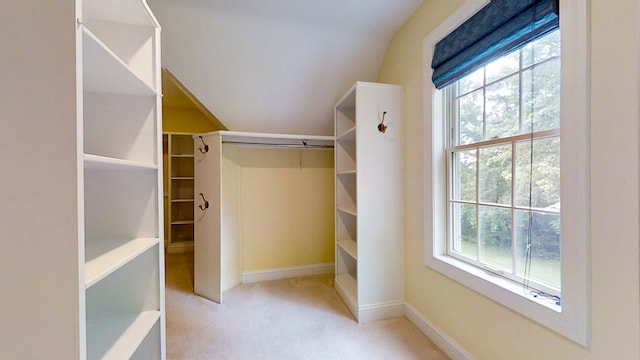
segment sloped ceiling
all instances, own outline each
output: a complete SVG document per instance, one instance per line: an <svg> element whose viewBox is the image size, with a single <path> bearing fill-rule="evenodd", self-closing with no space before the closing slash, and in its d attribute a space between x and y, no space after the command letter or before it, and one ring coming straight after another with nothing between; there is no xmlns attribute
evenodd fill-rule
<svg viewBox="0 0 640 360"><path fill-rule="evenodd" d="M389 42L395 32L423 1L421 0L147 0L162 26L162 64L210 111L230 130L264 132L329 135L333 133L333 105L355 81L375 81Z"/></svg>

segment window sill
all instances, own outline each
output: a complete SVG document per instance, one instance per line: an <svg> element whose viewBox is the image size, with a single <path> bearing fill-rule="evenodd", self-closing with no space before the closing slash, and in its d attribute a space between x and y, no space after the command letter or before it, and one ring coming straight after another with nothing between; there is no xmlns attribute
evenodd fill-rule
<svg viewBox="0 0 640 360"><path fill-rule="evenodd" d="M533 305L539 305L556 313L561 313L562 307L550 299L534 296L529 290L525 290L522 285L505 278L490 271L482 269L450 256L444 255L434 256L432 262L427 262L426 265L462 284L508 307L513 308L517 306L518 298L527 302ZM481 290L485 288L491 288L486 293Z"/></svg>

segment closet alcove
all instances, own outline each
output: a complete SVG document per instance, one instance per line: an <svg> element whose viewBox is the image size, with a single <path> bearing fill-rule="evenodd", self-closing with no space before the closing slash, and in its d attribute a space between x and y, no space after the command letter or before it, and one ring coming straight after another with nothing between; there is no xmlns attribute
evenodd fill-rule
<svg viewBox="0 0 640 360"><path fill-rule="evenodd" d="M333 136L296 135L218 131L194 135L195 203L194 293L222 304L224 291L241 283L296 276L333 273L334 255L334 197Z"/></svg>

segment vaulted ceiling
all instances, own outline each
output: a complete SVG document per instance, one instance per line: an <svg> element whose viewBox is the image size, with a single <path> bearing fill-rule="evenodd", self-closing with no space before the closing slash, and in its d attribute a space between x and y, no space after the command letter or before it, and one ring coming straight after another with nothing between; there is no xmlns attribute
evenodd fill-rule
<svg viewBox="0 0 640 360"><path fill-rule="evenodd" d="M147 0L162 25L162 64L212 113L230 130L243 131L329 135L333 133L332 109L335 102L355 81L375 81L390 39L398 29L423 1L421 0Z"/></svg>

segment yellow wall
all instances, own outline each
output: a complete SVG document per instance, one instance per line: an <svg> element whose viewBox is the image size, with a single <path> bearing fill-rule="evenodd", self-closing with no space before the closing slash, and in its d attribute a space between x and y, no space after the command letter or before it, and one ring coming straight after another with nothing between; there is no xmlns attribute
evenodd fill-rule
<svg viewBox="0 0 640 360"><path fill-rule="evenodd" d="M592 344L590 348L584 348L429 269L424 266L423 195L426 190L423 185L424 163L423 152L424 144L422 42L425 36L462 4L464 0L426 0L394 37L388 49L378 81L405 85L406 223L406 299L427 318L477 359L497 360L502 359L640 359L640 298L638 158L639 141L638 90L639 72L638 1L632 0L609 1L591 0L591 190L591 300Z"/></svg>
<svg viewBox="0 0 640 360"><path fill-rule="evenodd" d="M232 159L240 167L240 229L243 257L243 271L251 271L334 262L334 215L333 151L323 150L304 150L238 147ZM301 155L303 164L300 169Z"/></svg>
<svg viewBox="0 0 640 360"><path fill-rule="evenodd" d="M163 123L162 128L163 132L174 132L197 133L209 132L222 129L217 126L201 112L194 108L163 107Z"/></svg>

